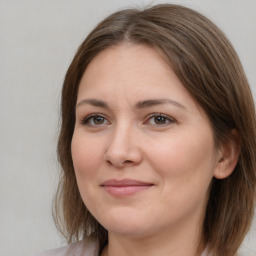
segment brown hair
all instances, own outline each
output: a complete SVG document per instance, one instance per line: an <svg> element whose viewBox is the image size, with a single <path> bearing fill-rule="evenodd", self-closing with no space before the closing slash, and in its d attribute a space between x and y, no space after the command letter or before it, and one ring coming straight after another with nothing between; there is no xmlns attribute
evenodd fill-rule
<svg viewBox="0 0 256 256"><path fill-rule="evenodd" d="M101 245L107 244L107 232L94 218L88 211L81 198L76 181L71 155L71 143L75 121L75 107L80 80L86 68L95 56L108 47L125 42L147 44L156 48L170 65L187 90L204 110L210 121L217 146L229 139L230 130L236 129L240 135L241 149L238 163L232 175L223 180L213 179L202 231L202 239L212 253L219 256L223 255L230 256L235 254L250 226L254 212L256 187L256 133L254 104L247 80L238 57L231 44L222 32L207 18L195 11L178 5L166 4L151 7L144 10L130 9L120 11L111 15L99 24L88 36L79 48L67 72L63 86L61 108L62 120L58 146L58 155L62 170L62 174L55 200L55 220L58 228L65 236L68 242L75 241L88 235L93 234L100 239Z"/></svg>

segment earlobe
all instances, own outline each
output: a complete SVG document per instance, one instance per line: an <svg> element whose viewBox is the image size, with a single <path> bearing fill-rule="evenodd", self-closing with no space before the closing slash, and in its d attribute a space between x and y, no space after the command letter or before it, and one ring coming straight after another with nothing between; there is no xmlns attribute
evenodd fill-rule
<svg viewBox="0 0 256 256"><path fill-rule="evenodd" d="M237 130L233 129L230 134L229 139L221 145L218 156L217 164L216 168L214 172L214 177L218 179L222 179L226 178L231 175L235 168L237 164L240 152L240 139Z"/></svg>

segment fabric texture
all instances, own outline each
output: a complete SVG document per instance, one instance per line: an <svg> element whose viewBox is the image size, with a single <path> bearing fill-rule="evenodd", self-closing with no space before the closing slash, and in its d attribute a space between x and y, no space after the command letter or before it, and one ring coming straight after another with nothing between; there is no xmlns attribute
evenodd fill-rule
<svg viewBox="0 0 256 256"><path fill-rule="evenodd" d="M87 239L89 240L82 241L65 246L57 249L51 250L35 255L36 256L99 256L100 251L99 248L99 243L96 241L92 241L91 239ZM248 250L243 249L245 250L243 251L236 256L256 256L256 253L247 249ZM207 248L202 254L201 256L212 256L207 252Z"/></svg>
<svg viewBox="0 0 256 256"><path fill-rule="evenodd" d="M99 246L98 242L90 240L84 240L86 241L82 241L65 246L57 249L51 250L35 255L36 256L99 256Z"/></svg>
<svg viewBox="0 0 256 256"><path fill-rule="evenodd" d="M35 255L36 256L99 256L99 243L96 241L88 240L84 240L86 241L82 241L65 246L57 249L51 250ZM210 256L207 252L207 250L205 250L202 254L201 256Z"/></svg>
<svg viewBox="0 0 256 256"><path fill-rule="evenodd" d="M89 238L85 240L75 243L56 249L51 250L35 255L36 256L99 256L100 250L98 241L93 240ZM256 253L247 248L243 248L237 256L256 256ZM211 256L208 252L206 248L205 251L200 255L203 256Z"/></svg>

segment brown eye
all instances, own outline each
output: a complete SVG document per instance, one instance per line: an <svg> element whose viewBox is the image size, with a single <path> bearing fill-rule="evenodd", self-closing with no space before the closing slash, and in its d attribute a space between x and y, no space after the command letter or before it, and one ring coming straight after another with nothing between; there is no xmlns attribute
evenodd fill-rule
<svg viewBox="0 0 256 256"><path fill-rule="evenodd" d="M146 122L147 123L151 125L159 126L163 126L168 125L175 123L175 120L169 116L159 113L154 113L150 115Z"/></svg>
<svg viewBox="0 0 256 256"><path fill-rule="evenodd" d="M92 122L97 125L103 124L105 120L106 119L100 116L94 116L96 117L92 117Z"/></svg>
<svg viewBox="0 0 256 256"><path fill-rule="evenodd" d="M168 121L167 120L165 117L161 116L158 116L154 117L154 120L155 124L161 124L159 125L164 124Z"/></svg>
<svg viewBox="0 0 256 256"><path fill-rule="evenodd" d="M90 127L97 126L101 126L107 124L109 124L109 122L105 117L98 115L90 115L86 117L81 121L81 124L88 126L92 126Z"/></svg>

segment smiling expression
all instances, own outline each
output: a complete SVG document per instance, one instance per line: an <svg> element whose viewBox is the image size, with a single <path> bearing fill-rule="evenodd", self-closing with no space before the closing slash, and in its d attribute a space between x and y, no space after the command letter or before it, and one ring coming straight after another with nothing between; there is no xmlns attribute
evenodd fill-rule
<svg viewBox="0 0 256 256"><path fill-rule="evenodd" d="M181 227L197 226L201 225L205 210L209 186L218 164L212 130L204 112L189 94L169 66L155 49L144 45L122 44L104 50L93 59L83 75L79 87L76 110L76 122L72 142L72 157L78 185L82 198L87 208L98 221L111 233L129 236L145 236L173 230L177 231Z"/></svg>

